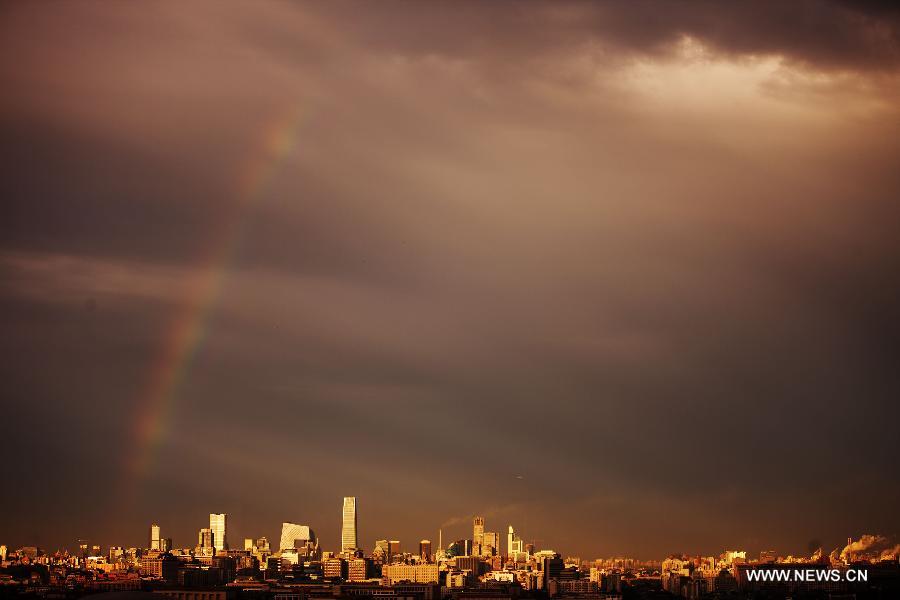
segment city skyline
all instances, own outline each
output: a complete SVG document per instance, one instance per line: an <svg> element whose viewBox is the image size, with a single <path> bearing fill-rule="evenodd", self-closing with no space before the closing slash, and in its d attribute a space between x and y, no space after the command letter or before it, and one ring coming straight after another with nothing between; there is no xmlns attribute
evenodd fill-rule
<svg viewBox="0 0 900 600"><path fill-rule="evenodd" d="M341 526L343 552L320 552L309 526L283 522L280 549L274 551L266 537L244 539L244 548L208 552L215 536L225 540L226 513L210 513L210 527L201 529L197 548L173 548L168 539L160 549L160 525L150 524L149 548L113 546L106 548L82 539L77 552L46 552L34 546L12 548L0 543L1 580L5 595L66 594L74 598L100 591L130 592L127 597L146 598L158 594L176 600L193 600L296 597L306 595L318 598L340 600L407 597L422 600L453 600L477 594L498 600L566 598L573 600L635 600L655 598L756 598L761 591L769 597L793 598L795 593L828 594L854 592L881 597L896 592L900 545L883 536L863 535L828 553L819 547L809 556L782 555L771 548L756 555L738 547L707 554L672 553L661 559L640 559L624 556L585 559L531 543L524 543L509 525L507 553L503 554L498 532L485 531L486 519L478 514L471 519L472 539L460 539L433 552L429 540L421 540L417 552L404 552L400 540L377 540L371 554L352 546L347 533L357 525L356 497L344 497L342 509L351 508Z"/></svg>
<svg viewBox="0 0 900 600"><path fill-rule="evenodd" d="M280 535L277 553L292 552L299 547L296 542L312 543L318 552L325 550L336 556L353 557L358 551L367 557L383 549L383 559L390 564L392 556L399 556L402 551L402 540L376 539L370 544L371 548L359 544L357 529L356 497L343 497L340 543L338 549L319 548L319 539L310 526L287 522L281 524ZM544 540L523 538L511 523L502 527L506 534L505 538L496 531L485 531L486 518L479 515L471 515L469 524L472 539L459 538L466 543L464 556L481 554L481 547L487 538L491 540L494 554L513 559L518 556L551 551L568 556L578 556L585 561L623 558L654 561L661 557L636 556L620 552L582 554L543 544ZM830 550L820 543L815 549L810 545L806 552L780 551L764 543L762 547L735 551L726 550L742 545L724 544L722 554L727 562L734 557L763 556L799 558L818 554L846 559L855 552L861 554L870 550L900 558L900 544L889 537L866 533L847 537L845 546L839 545ZM227 513L209 513L209 527L200 528L196 551L211 547L216 551L226 551L214 546L217 536L227 540L227 534L222 535L228 522ZM162 527L154 521L150 526L149 543L145 546L135 544L134 548L145 548L150 551L168 551L174 548L192 548L191 544L178 544L161 536ZM427 560L424 547L433 558L433 551L450 550L457 542L433 547L430 540L422 539L416 544L409 543L405 554L418 555ZM703 556L718 555L720 549L682 549L669 551L665 556ZM76 544L92 546L99 549L128 548L127 544L97 544L95 539L77 539ZM66 551L75 553L76 548L65 545L54 549L42 548L44 552ZM268 540L270 536L263 534L245 538L245 543L253 544L255 540ZM2 543L7 548L29 546ZM443 539L443 528L439 528L439 539ZM354 545L346 546L352 536Z"/></svg>
<svg viewBox="0 0 900 600"><path fill-rule="evenodd" d="M736 547L799 554L846 545L847 537L900 534L900 483L896 466L900 349L900 7L876 2L583 2L579 0L468 2L133 2L5 2L0 25L0 385L3 495L0 543L61 547L82 539L142 545L156 522L161 544L192 545L207 535L206 553L264 535L279 546L284 522L309 527L318 539L292 538L304 553L398 539L412 553L419 540L468 540L477 514L505 547L510 524L520 540L580 555L664 556L670 552ZM339 498L359 498L359 523L345 528Z"/></svg>

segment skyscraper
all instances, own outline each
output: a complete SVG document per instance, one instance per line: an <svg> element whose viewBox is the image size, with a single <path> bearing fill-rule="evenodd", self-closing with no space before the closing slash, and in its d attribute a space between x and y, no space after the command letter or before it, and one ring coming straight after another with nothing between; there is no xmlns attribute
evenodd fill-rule
<svg viewBox="0 0 900 600"><path fill-rule="evenodd" d="M419 548L419 553L422 560L426 562L431 562L432 544L430 540L424 539L420 541Z"/></svg>
<svg viewBox="0 0 900 600"><path fill-rule="evenodd" d="M475 516L473 522L473 543L476 547L480 547L484 541L484 517Z"/></svg>
<svg viewBox="0 0 900 600"><path fill-rule="evenodd" d="M485 532L483 535L483 541L481 551L482 556L490 556L501 552L501 547L499 533L495 532Z"/></svg>
<svg viewBox="0 0 900 600"><path fill-rule="evenodd" d="M210 529L212 533L212 546L219 551L228 549L226 526L226 514L224 513L219 514L215 513L210 513Z"/></svg>
<svg viewBox="0 0 900 600"><path fill-rule="evenodd" d="M508 544L507 546L508 552L507 556L515 561L517 555L523 553L523 543L520 537L514 533L514 528L510 525L508 529Z"/></svg>
<svg viewBox="0 0 900 600"><path fill-rule="evenodd" d="M160 526L154 522L150 527L149 550L161 550L161 535Z"/></svg>
<svg viewBox="0 0 900 600"><path fill-rule="evenodd" d="M357 541L357 509L355 497L344 497L343 502L342 530L341 541L341 549L342 553L352 552L358 548Z"/></svg>

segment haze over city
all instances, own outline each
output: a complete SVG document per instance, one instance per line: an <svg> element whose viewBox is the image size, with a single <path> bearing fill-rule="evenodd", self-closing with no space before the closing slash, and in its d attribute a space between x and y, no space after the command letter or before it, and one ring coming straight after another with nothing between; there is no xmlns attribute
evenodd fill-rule
<svg viewBox="0 0 900 600"><path fill-rule="evenodd" d="M340 548L340 498L358 497L360 547L382 540L463 539L479 514L501 533L512 524L526 541L584 558L623 555L659 560L673 552L718 554L728 547L800 555L843 547L849 537L900 533L897 445L900 318L900 101L900 12L891 5L820 0L788 3L380 2L5 3L0 10L0 324L0 395L3 399L0 544L72 549L80 538L108 545L145 546L148 525L159 521L178 547L193 546L209 513L227 513L234 538L276 538L283 521L310 524L324 548Z"/></svg>

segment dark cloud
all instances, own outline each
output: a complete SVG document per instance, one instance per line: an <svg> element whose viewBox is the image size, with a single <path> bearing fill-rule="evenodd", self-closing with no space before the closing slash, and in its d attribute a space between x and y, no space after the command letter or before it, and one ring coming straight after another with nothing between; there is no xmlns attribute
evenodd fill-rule
<svg viewBox="0 0 900 600"><path fill-rule="evenodd" d="M505 61L530 60L548 52L571 51L592 44L602 51L644 54L654 56L666 54L687 35L727 55L774 55L823 68L894 68L900 56L900 13L894 3L839 2L824 0L796 2L735 2L725 5L714 1L662 3L649 1L623 3L603 2L496 2L487 7L477 2L427 4L412 6L405 2L383 3L376 9L361 10L346 2L331 3L318 9L376 49L407 53L433 53L481 61L500 53Z"/></svg>
<svg viewBox="0 0 900 600"><path fill-rule="evenodd" d="M412 543L446 523L445 539L465 534L465 515L482 511L496 531L511 523L564 553L660 556L670 551L715 552L728 544L800 553L814 537L829 545L865 531L896 531L897 481L892 475L898 327L897 169L896 10L878 5L831 3L668 3L236 4L199 10L163 5L140 8L84 3L6 7L0 67L7 92L0 99L2 342L4 477L18 482L12 510L0 516L10 544L64 545L87 535L106 543L140 544L148 521L159 520L179 544L188 544L213 509L231 513L235 537L273 535L282 519L308 521L332 548L340 496L359 495L363 543L388 536ZM136 421L156 399L146 391L184 314L196 317L200 343L182 362L186 370L149 470L133 476ZM224 276L204 297L192 287L212 270ZM21 514L51 515L39 525Z"/></svg>

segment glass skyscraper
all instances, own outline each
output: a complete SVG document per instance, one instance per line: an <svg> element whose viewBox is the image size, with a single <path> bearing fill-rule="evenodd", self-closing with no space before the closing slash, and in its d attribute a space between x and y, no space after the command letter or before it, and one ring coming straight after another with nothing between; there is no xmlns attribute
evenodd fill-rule
<svg viewBox="0 0 900 600"><path fill-rule="evenodd" d="M210 529L212 533L212 545L217 551L228 550L226 526L226 514L222 513L223 514L210 513Z"/></svg>
<svg viewBox="0 0 900 600"><path fill-rule="evenodd" d="M161 534L160 527L157 523L152 523L150 529L150 544L149 546L150 550L161 550Z"/></svg>
<svg viewBox="0 0 900 600"><path fill-rule="evenodd" d="M357 541L357 518L356 497L344 497L343 502L342 532L341 539L341 549L342 553L351 552L358 548Z"/></svg>

